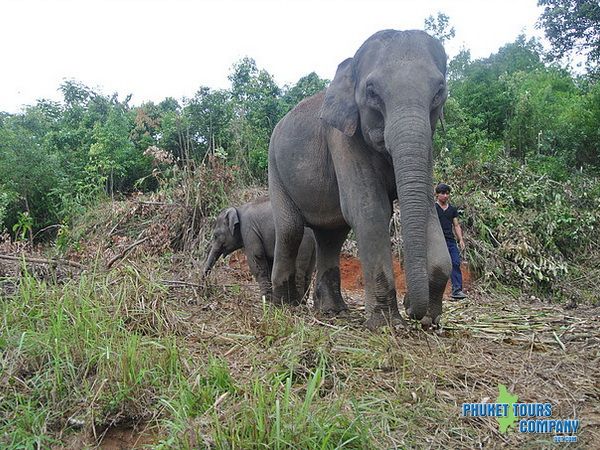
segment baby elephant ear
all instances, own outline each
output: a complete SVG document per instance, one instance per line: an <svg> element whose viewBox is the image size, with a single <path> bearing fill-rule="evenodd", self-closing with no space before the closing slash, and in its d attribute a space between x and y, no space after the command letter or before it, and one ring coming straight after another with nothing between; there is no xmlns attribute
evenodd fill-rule
<svg viewBox="0 0 600 450"><path fill-rule="evenodd" d="M339 130L348 136L353 136L356 131L358 124L358 108L354 98L355 92L355 83L352 66L353 58L348 58L339 65L333 80L327 89L322 107L320 113L320 117L326 124Z"/></svg>
<svg viewBox="0 0 600 450"><path fill-rule="evenodd" d="M232 236L235 235L235 229L236 225L239 225L239 218L237 210L233 207L229 207L226 212L226 216L229 228L230 231Z"/></svg>

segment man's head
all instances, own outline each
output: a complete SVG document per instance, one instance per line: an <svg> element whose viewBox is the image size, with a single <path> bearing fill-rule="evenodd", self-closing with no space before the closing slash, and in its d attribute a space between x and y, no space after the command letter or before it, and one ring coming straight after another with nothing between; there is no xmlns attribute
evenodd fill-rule
<svg viewBox="0 0 600 450"><path fill-rule="evenodd" d="M438 194L448 194L452 191L451 190L450 186L444 183L440 183L436 186L435 191L435 193Z"/></svg>
<svg viewBox="0 0 600 450"><path fill-rule="evenodd" d="M448 202L449 196L451 190L450 186L444 183L439 183L436 187L435 189L436 197L438 201L442 206L446 204Z"/></svg>

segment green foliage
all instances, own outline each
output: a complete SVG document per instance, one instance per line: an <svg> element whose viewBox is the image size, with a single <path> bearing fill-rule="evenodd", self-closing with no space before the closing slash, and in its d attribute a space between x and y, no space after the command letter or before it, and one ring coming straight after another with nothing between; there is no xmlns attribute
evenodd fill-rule
<svg viewBox="0 0 600 450"><path fill-rule="evenodd" d="M0 223L1 225L4 221L6 217L7 208L10 204L10 200L9 193L7 192L0 191Z"/></svg>
<svg viewBox="0 0 600 450"><path fill-rule="evenodd" d="M131 279L117 275L112 279L100 280L83 274L78 281L69 281L60 286L44 284L25 273L16 295L3 297L0 307L3 320L0 324L0 345L3 382L0 386L0 445L4 448L36 448L52 446L56 430L64 432L76 422L90 430L105 427L123 420L151 419L157 415L156 404L191 388L181 363L186 357L176 344L174 337L162 328L160 337L149 337L147 323L169 323L169 312L163 308L141 308L145 301L160 305L166 293L148 282L131 284Z"/></svg>
<svg viewBox="0 0 600 450"><path fill-rule="evenodd" d="M267 71L258 69L254 60L250 58L244 58L233 67L233 71L229 76L232 86L231 92L234 115L232 126L233 136L234 161L241 166L246 164L251 176L264 181L266 180L266 167L262 163L266 158L271 133L282 115L279 98L281 94L281 90Z"/></svg>
<svg viewBox="0 0 600 450"><path fill-rule="evenodd" d="M17 222L13 225L12 230L15 235L16 240L25 240L31 235L33 228L33 220L27 211L18 214Z"/></svg>
<svg viewBox="0 0 600 450"><path fill-rule="evenodd" d="M232 141L231 130L229 126L233 116L233 111L230 92L225 90L218 90L214 91L206 87L201 87L196 93L194 97L187 103L186 110L189 115L192 128L193 128L192 134L197 137L197 144L201 151L201 155L216 148L222 148L226 151Z"/></svg>
<svg viewBox="0 0 600 450"><path fill-rule="evenodd" d="M320 396L324 395L323 388L326 375L325 365L322 361L308 376L303 390L299 392L294 386L294 367L284 374L275 374L265 380L255 378L251 390L246 392L242 408L233 416L227 417L217 430L216 439L217 447L254 448L258 447L281 448L363 448L370 443L366 431L361 426L359 420L353 420L340 411L340 402L323 403L318 401Z"/></svg>
<svg viewBox="0 0 600 450"><path fill-rule="evenodd" d="M581 168L592 173L600 167L600 148L598 143L600 112L597 101L599 97L597 84L584 79L580 80L575 79L565 71L555 66L546 66L542 63L540 45L534 40L527 41L522 35L516 41L501 48L498 53L485 59L471 61L468 51L462 51L449 64L449 77L450 97L445 108L449 130L455 129L454 135L449 132L445 144L450 149L455 145L476 150L471 154L478 155L482 153L474 147L492 141L496 142L496 147L504 146L504 154L514 157L524 163L529 161L552 170L551 176L562 181L576 170Z"/></svg>
<svg viewBox="0 0 600 450"><path fill-rule="evenodd" d="M557 150L562 147L566 151L569 147L569 136L565 136L561 129L565 120L564 113L572 105L578 101L576 87L571 78L565 73L559 70L550 68L542 68L529 72L519 71L506 79L507 90L511 99L511 113L506 124L505 141L510 150L511 155L523 160L528 155L540 155L557 156ZM572 156L565 153L562 155L567 159Z"/></svg>
<svg viewBox="0 0 600 450"><path fill-rule="evenodd" d="M293 86L284 88L284 93L282 97L283 112L287 112L290 110L302 100L315 94L325 89L329 85L329 80L320 78L315 72L311 72L311 73L299 79L297 83Z"/></svg>
<svg viewBox="0 0 600 450"><path fill-rule="evenodd" d="M445 124L444 129L434 135L434 149L437 156L444 152L451 158L454 164L465 163L473 159L479 159L483 161L487 161L495 158L503 152L502 145L491 139L482 124L480 118L474 117L467 112L454 97L449 97L444 108L444 120Z"/></svg>
<svg viewBox="0 0 600 450"><path fill-rule="evenodd" d="M450 180L453 187L453 202L464 210L464 228L469 240L469 250L468 259L472 267L487 280L494 280L505 287L511 285L529 289L549 290L564 283L570 270L577 262L579 255L591 255L600 243L594 231L600 226L600 179L579 176L560 182L549 177L546 173L533 171L530 167L501 156L484 163L475 160L465 165L454 165L450 152L444 152L438 164L438 179Z"/></svg>
<svg viewBox="0 0 600 450"><path fill-rule="evenodd" d="M452 76L449 83L450 95L457 99L465 111L481 124L480 127L484 128L493 139L502 139L512 110L511 98L507 83L510 76L516 72L523 71L530 71L543 66L537 51L537 44L534 40L526 41L522 35L515 43L506 45L499 50L497 54L481 60L471 61L467 52L459 53L457 62L450 62L450 69Z"/></svg>
<svg viewBox="0 0 600 450"><path fill-rule="evenodd" d="M424 29L430 34L435 37L443 43L454 38L455 34L455 28L449 25L449 17L445 14L441 12L438 12L436 17L429 15L425 20Z"/></svg>
<svg viewBox="0 0 600 450"><path fill-rule="evenodd" d="M18 212L28 211L35 227L47 225L52 219L52 206L48 198L47 194L59 181L62 175L59 158L45 147L43 139L51 124L38 109L32 108L27 116L9 116L2 123L0 127L0 192L4 192L4 225L9 229L16 223Z"/></svg>
<svg viewBox="0 0 600 450"><path fill-rule="evenodd" d="M538 26L544 29L546 37L551 43L553 50L552 56L557 59L569 54L585 54L590 69L595 71L600 63L600 5L597 0L538 0L538 6L543 6L544 10L538 22Z"/></svg>
<svg viewBox="0 0 600 450"><path fill-rule="evenodd" d="M129 166L134 166L137 162L134 157L133 151L134 148L128 136L130 125L123 111L111 110L107 115L105 122L95 122L92 132L93 142L90 147L88 152L89 156L88 165L97 171L99 179L105 180L109 183L107 191L114 192L115 177L118 180L117 185L122 189L124 183L121 180L126 176Z"/></svg>

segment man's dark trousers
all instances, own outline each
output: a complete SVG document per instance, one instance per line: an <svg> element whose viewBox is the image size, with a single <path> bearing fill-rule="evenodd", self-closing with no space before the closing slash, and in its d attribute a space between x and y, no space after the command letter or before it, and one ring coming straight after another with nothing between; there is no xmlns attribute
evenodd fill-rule
<svg viewBox="0 0 600 450"><path fill-rule="evenodd" d="M456 294L462 291L462 285L461 260L460 253L457 244L455 240L446 240L446 242L450 255L452 263L452 270L450 278L452 287L452 295Z"/></svg>

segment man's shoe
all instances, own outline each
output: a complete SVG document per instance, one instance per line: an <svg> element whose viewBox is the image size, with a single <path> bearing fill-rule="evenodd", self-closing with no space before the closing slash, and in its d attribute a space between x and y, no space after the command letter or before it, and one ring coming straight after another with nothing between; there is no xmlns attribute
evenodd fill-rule
<svg viewBox="0 0 600 450"><path fill-rule="evenodd" d="M467 298L467 296L464 292L460 291L457 292L452 294L451 297L454 299L463 299Z"/></svg>

